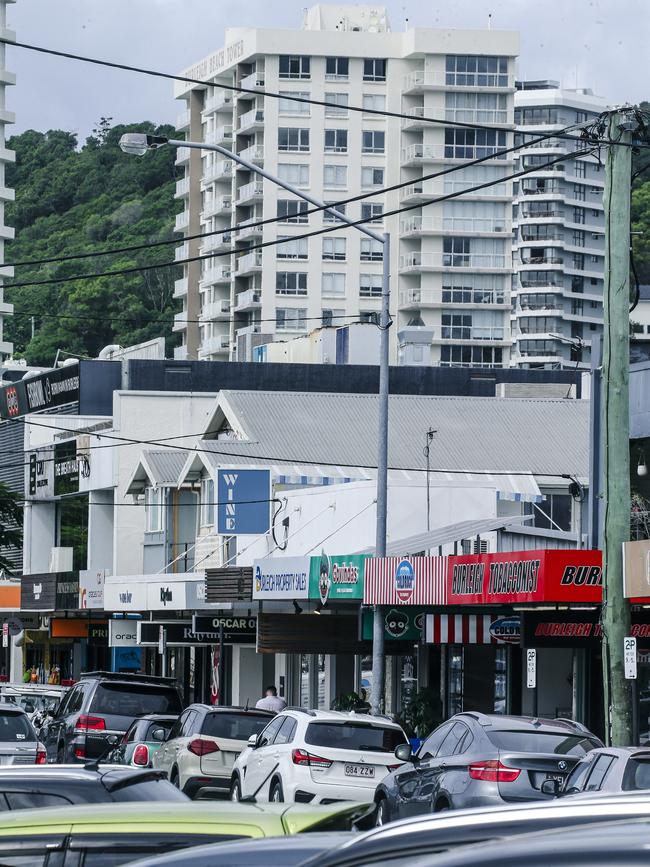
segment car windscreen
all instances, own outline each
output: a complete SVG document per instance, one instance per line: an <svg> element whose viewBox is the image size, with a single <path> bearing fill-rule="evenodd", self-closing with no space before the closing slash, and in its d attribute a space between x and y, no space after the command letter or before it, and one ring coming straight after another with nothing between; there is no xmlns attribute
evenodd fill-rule
<svg viewBox="0 0 650 867"><path fill-rule="evenodd" d="M641 758L630 758L627 763L623 777L622 786L623 791L645 790L650 789L650 754Z"/></svg>
<svg viewBox="0 0 650 867"><path fill-rule="evenodd" d="M15 742L36 741L35 732L27 717L20 713L11 713L3 712L0 707L0 742Z"/></svg>
<svg viewBox="0 0 650 867"><path fill-rule="evenodd" d="M487 730L486 734L491 743L501 751L582 756L587 754L591 750L599 747L600 743L596 740L581 734L569 734L553 732L528 730Z"/></svg>
<svg viewBox="0 0 650 867"><path fill-rule="evenodd" d="M189 799L179 789L167 780L146 780L142 782L135 782L129 785L117 788L111 792L112 799L119 802L129 801L152 802L150 801L167 802L187 801Z"/></svg>
<svg viewBox="0 0 650 867"><path fill-rule="evenodd" d="M206 716L201 729L201 735L245 741L252 735L257 735L266 727L270 719L268 715L259 715L247 713L214 712Z"/></svg>
<svg viewBox="0 0 650 867"><path fill-rule="evenodd" d="M41 694L28 693L30 694L9 694L2 696L2 702L18 707L28 713L39 711L50 710L55 711L59 704L61 697Z"/></svg>
<svg viewBox="0 0 650 867"><path fill-rule="evenodd" d="M149 722L146 727L142 727L138 734L143 740L150 741L154 741L153 732L159 729L163 729L168 734L175 721L176 720L170 719L168 720L164 720Z"/></svg>
<svg viewBox="0 0 650 867"><path fill-rule="evenodd" d="M175 689L170 687L106 682L98 685L89 708L90 712L119 715L133 717L155 713L169 714L180 713L182 709L179 696Z"/></svg>
<svg viewBox="0 0 650 867"><path fill-rule="evenodd" d="M313 722L308 725L305 736L305 743L316 746L353 750L364 750L377 752L392 753L398 745L406 742L403 734L400 730L393 727L366 724L354 722Z"/></svg>

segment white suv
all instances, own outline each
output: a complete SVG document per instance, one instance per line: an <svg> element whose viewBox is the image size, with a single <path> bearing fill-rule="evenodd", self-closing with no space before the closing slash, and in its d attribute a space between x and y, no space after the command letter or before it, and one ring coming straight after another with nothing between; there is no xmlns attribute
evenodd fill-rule
<svg viewBox="0 0 650 867"><path fill-rule="evenodd" d="M258 801L294 801L304 803L330 803L341 800L372 801L377 784L392 770L399 766L395 759L394 750L400 744L408 742L401 727L385 718L361 714L291 708L279 713L257 737L250 737L248 744L234 763L230 791L232 801L254 796Z"/></svg>

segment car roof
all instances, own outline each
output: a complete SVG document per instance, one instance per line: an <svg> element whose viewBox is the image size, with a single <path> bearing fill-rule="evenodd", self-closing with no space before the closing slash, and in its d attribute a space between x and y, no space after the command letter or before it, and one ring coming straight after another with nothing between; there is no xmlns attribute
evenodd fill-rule
<svg viewBox="0 0 650 867"><path fill-rule="evenodd" d="M588 753L584 758L591 756L602 753L624 757L639 755L650 757L650 745L648 746L630 746L616 747L612 746L595 748Z"/></svg>
<svg viewBox="0 0 650 867"><path fill-rule="evenodd" d="M145 769L136 769L126 765L108 764L102 764L96 767L89 767L79 764L46 764L44 765L32 765L8 766L0 767L0 782L14 777L22 779L55 779L59 778L68 780L83 781L100 779L108 775L119 776L142 776L147 779L150 772Z"/></svg>
<svg viewBox="0 0 650 867"><path fill-rule="evenodd" d="M363 724L389 726L401 730L400 725L389 718L379 715L372 715L361 713L339 711L308 709L292 707L288 707L278 713L278 715L288 713L301 718L305 715L309 716L315 721L330 721L334 722L351 721Z"/></svg>
<svg viewBox="0 0 650 867"><path fill-rule="evenodd" d="M204 703L193 703L184 710L195 709L212 713L228 712L247 713L272 717L276 715L275 712L264 709L246 706L215 706Z"/></svg>
<svg viewBox="0 0 650 867"><path fill-rule="evenodd" d="M179 714L159 714L153 713L140 716L134 719L134 724L142 722L161 721L173 721L178 720Z"/></svg>
<svg viewBox="0 0 650 867"><path fill-rule="evenodd" d="M27 716L27 715L24 709L10 703L6 703L2 702L0 705L0 715L4 715L8 714L19 715Z"/></svg>
<svg viewBox="0 0 650 867"><path fill-rule="evenodd" d="M476 712L464 712L454 716L450 720L463 719L467 722L468 718L485 728L494 727L501 730L547 731L567 732L595 737L592 733L580 727L568 720L494 714L487 714Z"/></svg>

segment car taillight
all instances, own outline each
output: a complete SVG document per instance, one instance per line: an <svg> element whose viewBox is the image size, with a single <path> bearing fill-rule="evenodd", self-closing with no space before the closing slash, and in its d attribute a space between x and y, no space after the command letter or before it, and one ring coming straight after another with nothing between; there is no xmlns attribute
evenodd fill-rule
<svg viewBox="0 0 650 867"><path fill-rule="evenodd" d="M103 718L87 715L80 715L75 724L75 732L98 731L106 730L105 720Z"/></svg>
<svg viewBox="0 0 650 867"><path fill-rule="evenodd" d="M390 773L391 772L403 766L403 763L398 763L400 764L396 764L388 765L387 768Z"/></svg>
<svg viewBox="0 0 650 867"><path fill-rule="evenodd" d="M220 748L217 742L213 740L201 739L197 738L189 742L187 746L188 750L197 756L201 756L217 752L221 749Z"/></svg>
<svg viewBox="0 0 650 867"><path fill-rule="evenodd" d="M503 783L514 782L520 775L522 769L511 768L503 764L497 760L489 760L481 762L476 762L468 767L470 779L492 782L499 782Z"/></svg>
<svg viewBox="0 0 650 867"><path fill-rule="evenodd" d="M139 744L135 749L132 758L133 764L140 766L148 766L150 760L149 755L149 750L147 746L143 744Z"/></svg>
<svg viewBox="0 0 650 867"><path fill-rule="evenodd" d="M294 764L301 766L312 766L326 768L332 766L332 761L310 753L301 749L294 749L292 752L292 760Z"/></svg>
<svg viewBox="0 0 650 867"><path fill-rule="evenodd" d="M85 748L83 747L75 747L74 750L74 754L75 758L82 759L86 758Z"/></svg>
<svg viewBox="0 0 650 867"><path fill-rule="evenodd" d="M35 764L42 765L47 763L47 756L45 748L43 744L39 742L37 745L37 748Z"/></svg>

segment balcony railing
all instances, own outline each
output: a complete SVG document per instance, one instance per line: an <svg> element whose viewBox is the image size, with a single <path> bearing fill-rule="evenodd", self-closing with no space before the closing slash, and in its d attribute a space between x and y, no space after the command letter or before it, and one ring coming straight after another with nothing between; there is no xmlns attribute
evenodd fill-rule
<svg viewBox="0 0 650 867"><path fill-rule="evenodd" d="M231 247L233 236L233 232L218 232L205 238L202 243L200 249L201 254L212 251L218 250L225 251Z"/></svg>
<svg viewBox="0 0 650 867"><path fill-rule="evenodd" d="M210 168L206 169L202 179L204 185L217 181L224 180L230 180L232 176L233 164L231 160L219 160L213 164Z"/></svg>
<svg viewBox="0 0 650 867"><path fill-rule="evenodd" d="M506 331L503 327L483 326L448 326L442 325L440 329L440 339L444 340L487 341L504 341L506 338Z"/></svg>
<svg viewBox="0 0 650 867"><path fill-rule="evenodd" d="M191 149L187 147L179 147L176 151L175 165L181 165L189 161Z"/></svg>
<svg viewBox="0 0 650 867"><path fill-rule="evenodd" d="M544 255L542 256L520 256L522 266L523 265L545 265L549 264L556 265L563 264L564 258L552 255Z"/></svg>
<svg viewBox="0 0 650 867"><path fill-rule="evenodd" d="M189 195L190 181L189 177L184 177L176 182L175 195L176 198L180 198Z"/></svg>
<svg viewBox="0 0 650 867"><path fill-rule="evenodd" d="M218 320L228 318L230 314L230 303L229 299L221 299L203 305L201 309L200 318L203 320Z"/></svg>
<svg viewBox="0 0 650 867"><path fill-rule="evenodd" d="M479 270L488 269L510 269L510 257L498 254L423 254L418 251L400 257L400 269L411 270L450 268L458 268Z"/></svg>
<svg viewBox="0 0 650 867"><path fill-rule="evenodd" d="M500 125L513 124L513 119L509 115L508 110L494 109L473 109L457 108L455 109L445 109L445 119L451 122L461 123L496 124Z"/></svg>
<svg viewBox="0 0 650 867"><path fill-rule="evenodd" d="M187 322L188 316L187 311L183 311L174 315L174 320L173 324L172 331L176 332L179 331L186 330L187 326Z"/></svg>
<svg viewBox="0 0 650 867"><path fill-rule="evenodd" d="M432 88L435 89L452 87L473 88L483 88L514 89L515 79L514 75L498 73L460 72L437 72L421 70L416 70L404 76L403 87L404 91Z"/></svg>
<svg viewBox="0 0 650 867"><path fill-rule="evenodd" d="M476 185L476 181L460 180L449 178L444 180L444 194L455 193L468 192L468 195L487 198L494 197L506 198L510 199L510 195L508 191L508 187L506 183L495 183L480 190L474 191L472 188Z"/></svg>
<svg viewBox="0 0 650 867"><path fill-rule="evenodd" d="M259 223L259 218L255 218L255 219L241 223L240 222L236 237L239 241L255 235L261 235L263 232L263 227Z"/></svg>
<svg viewBox="0 0 650 867"><path fill-rule="evenodd" d="M176 215L175 224L175 231L178 232L182 231L189 226L190 216L188 210L184 210Z"/></svg>
<svg viewBox="0 0 650 867"><path fill-rule="evenodd" d="M207 99L204 105L203 112L207 114L213 112L226 108L230 108L232 105L232 97L229 92L221 91L217 91L214 95Z"/></svg>
<svg viewBox="0 0 650 867"><path fill-rule="evenodd" d="M237 190L237 203L238 205L251 200L262 197L263 193L263 185L262 180L256 180L241 187Z"/></svg>
<svg viewBox="0 0 650 867"><path fill-rule="evenodd" d="M233 128L232 124L225 124L217 127L210 133L205 136L205 142L213 144L221 144L224 142L232 140L233 132Z"/></svg>
<svg viewBox="0 0 650 867"><path fill-rule="evenodd" d="M512 231L512 225L504 219L488 218L443 218L439 219L419 216L414 216L402 221L400 228L402 233L441 234L454 233L481 234L494 234L509 235Z"/></svg>
<svg viewBox="0 0 650 867"><path fill-rule="evenodd" d="M239 274L243 274L255 270L261 269L262 265L262 251L256 251L245 255L236 260L236 272Z"/></svg>
<svg viewBox="0 0 650 867"><path fill-rule="evenodd" d="M526 220L545 219L557 217L562 219L564 216L564 211L561 209L555 209L549 208L551 209L528 211L530 210L522 210L519 216L520 221L526 219Z"/></svg>
<svg viewBox="0 0 650 867"><path fill-rule="evenodd" d="M477 306L482 307L491 306L510 307L510 293L504 290L496 290L460 289L446 290L422 288L409 288L400 291L400 307L416 307L439 306L445 304L456 306Z"/></svg>
<svg viewBox="0 0 650 867"><path fill-rule="evenodd" d="M232 274L232 268L228 265L220 265L207 268L206 269L201 276L200 283L204 285L208 285L230 281Z"/></svg>
<svg viewBox="0 0 650 867"><path fill-rule="evenodd" d="M249 162L257 164L263 163L264 159L264 146L257 144L248 147L241 151L238 155ZM237 164L236 168L243 168L241 165Z"/></svg>
<svg viewBox="0 0 650 867"><path fill-rule="evenodd" d="M234 310L237 312L243 311L249 309L258 308L261 304L261 291L258 289L250 289L245 291L238 293L236 297Z"/></svg>
<svg viewBox="0 0 650 867"><path fill-rule="evenodd" d="M177 279L174 284L174 288L173 297L176 298L186 297L188 290L188 277Z"/></svg>
<svg viewBox="0 0 650 867"><path fill-rule="evenodd" d="M201 343L199 350L199 355L220 354L227 353L230 347L230 340L228 335L219 335L210 337L204 339Z"/></svg>
<svg viewBox="0 0 650 867"><path fill-rule="evenodd" d="M176 120L176 130L181 131L189 128L190 124L190 111L186 110L178 114Z"/></svg>
<svg viewBox="0 0 650 867"><path fill-rule="evenodd" d="M257 127L263 126L264 122L264 111L261 109L253 109L253 110L245 113L238 118L238 131L240 132Z"/></svg>
<svg viewBox="0 0 650 867"><path fill-rule="evenodd" d="M175 248L174 258L176 262L177 261L187 259L189 256L189 244L185 243Z"/></svg>
<svg viewBox="0 0 650 867"><path fill-rule="evenodd" d="M240 86L247 89L264 88L265 84L265 78L264 71L255 71L241 79Z"/></svg>
<svg viewBox="0 0 650 867"><path fill-rule="evenodd" d="M406 200L413 197L420 197L424 196L424 188L422 182L416 182L403 188L402 189L401 196L402 200Z"/></svg>
<svg viewBox="0 0 650 867"><path fill-rule="evenodd" d="M231 212L232 206L232 201L231 196L218 196L207 201L204 205L202 213L204 218L207 218L214 215Z"/></svg>

